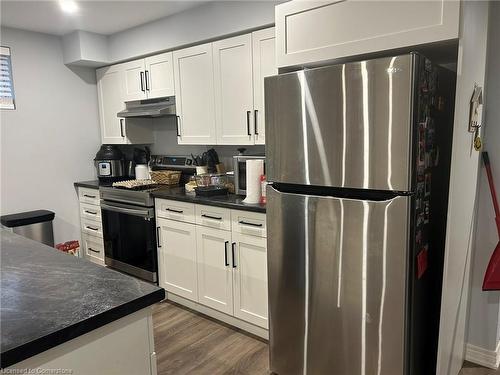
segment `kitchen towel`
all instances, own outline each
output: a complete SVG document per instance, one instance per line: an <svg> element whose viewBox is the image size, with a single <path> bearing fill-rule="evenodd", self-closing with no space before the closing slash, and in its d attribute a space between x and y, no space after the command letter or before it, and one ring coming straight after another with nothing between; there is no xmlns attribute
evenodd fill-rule
<svg viewBox="0 0 500 375"><path fill-rule="evenodd" d="M260 177L264 172L264 162L261 158L256 160L246 160L246 197L243 202L252 204L259 203L261 194Z"/></svg>

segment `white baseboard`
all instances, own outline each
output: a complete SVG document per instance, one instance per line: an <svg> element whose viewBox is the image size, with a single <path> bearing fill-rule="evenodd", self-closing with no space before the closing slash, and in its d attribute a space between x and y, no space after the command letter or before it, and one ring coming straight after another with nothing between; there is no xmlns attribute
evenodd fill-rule
<svg viewBox="0 0 500 375"><path fill-rule="evenodd" d="M486 367L493 369L498 369L500 362L500 341L497 346L495 351L488 350L480 347L469 344L466 345L466 360L473 363Z"/></svg>
<svg viewBox="0 0 500 375"><path fill-rule="evenodd" d="M231 325L267 340L269 339L269 334L268 330L263 328L241 320L218 311L193 301L181 297L167 291L166 295L166 299L177 303L185 306L191 309L199 312L213 318L221 321L227 324Z"/></svg>

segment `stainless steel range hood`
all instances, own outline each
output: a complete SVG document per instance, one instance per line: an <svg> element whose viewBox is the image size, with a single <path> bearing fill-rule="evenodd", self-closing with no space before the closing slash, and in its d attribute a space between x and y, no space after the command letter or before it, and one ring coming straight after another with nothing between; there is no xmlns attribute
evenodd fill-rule
<svg viewBox="0 0 500 375"><path fill-rule="evenodd" d="M126 103L126 109L121 111L117 113L117 117L124 118L148 118L157 117L174 116L176 115L175 98L174 96L156 99L146 100L131 102Z"/></svg>

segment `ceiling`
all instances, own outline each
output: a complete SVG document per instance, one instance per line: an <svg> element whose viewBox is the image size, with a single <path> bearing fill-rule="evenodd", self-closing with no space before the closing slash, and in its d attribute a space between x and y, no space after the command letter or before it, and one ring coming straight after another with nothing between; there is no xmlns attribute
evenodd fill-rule
<svg viewBox="0 0 500 375"><path fill-rule="evenodd" d="M108 35L174 14L200 5L208 1L204 0L192 1L188 0L182 1L94 1L85 0L77 2L79 10L73 14L67 14L62 11L58 1L50 0L29 1L19 0L1 0L0 4L1 10L1 25L4 26L57 35L63 35L76 30L83 30Z"/></svg>

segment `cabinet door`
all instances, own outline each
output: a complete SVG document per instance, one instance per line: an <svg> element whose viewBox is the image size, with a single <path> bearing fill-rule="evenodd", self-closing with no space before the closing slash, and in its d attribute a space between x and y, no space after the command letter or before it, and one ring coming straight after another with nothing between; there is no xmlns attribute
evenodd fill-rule
<svg viewBox="0 0 500 375"><path fill-rule="evenodd" d="M212 55L212 48L210 43L173 52L174 64L174 76L176 96L176 109L178 117L178 144L196 144L207 145L216 143L213 66Z"/></svg>
<svg viewBox="0 0 500 375"><path fill-rule="evenodd" d="M196 238L195 225L191 224L164 219L157 218L158 242L158 261L159 285L167 291L177 295L194 301L198 301L197 286L196 245Z"/></svg>
<svg viewBox="0 0 500 375"><path fill-rule="evenodd" d="M198 287L199 303L231 315L233 314L232 266L231 259L231 232L199 226L196 227L197 241L198 281Z"/></svg>
<svg viewBox="0 0 500 375"><path fill-rule="evenodd" d="M253 51L253 87L254 109L254 126L255 144L265 144L265 109L264 86L264 78L270 76L278 74L278 70L276 66L275 47L275 27L261 30L252 33Z"/></svg>
<svg viewBox="0 0 500 375"><path fill-rule="evenodd" d="M277 48L277 67L296 66L369 53L443 41L459 38L460 1L437 0L433 1L348 1L328 0L324 1L291 1L278 4L275 9Z"/></svg>
<svg viewBox="0 0 500 375"><path fill-rule="evenodd" d="M234 315L236 317L267 329L268 327L268 306L267 283L267 262L266 239L233 232L232 236L235 249L235 256L233 260Z"/></svg>
<svg viewBox="0 0 500 375"><path fill-rule="evenodd" d="M145 83L147 92L147 96L149 99L176 95L175 94L174 88L173 67L173 53L170 52L165 53L149 57L145 59Z"/></svg>
<svg viewBox="0 0 500 375"><path fill-rule="evenodd" d="M109 67L96 70L97 79L98 99L101 132L102 144L122 144L127 143L124 127L124 119L117 118L117 113L125 108L123 97L123 88L124 74L119 65Z"/></svg>
<svg viewBox="0 0 500 375"><path fill-rule="evenodd" d="M253 113L252 63L252 41L251 34L244 35L218 41L213 43L215 91L217 138L217 144L254 144Z"/></svg>
<svg viewBox="0 0 500 375"><path fill-rule="evenodd" d="M124 101L132 101L145 99L147 98L145 84L145 79L144 72L145 70L144 59L140 59L122 64L121 65L124 72Z"/></svg>

